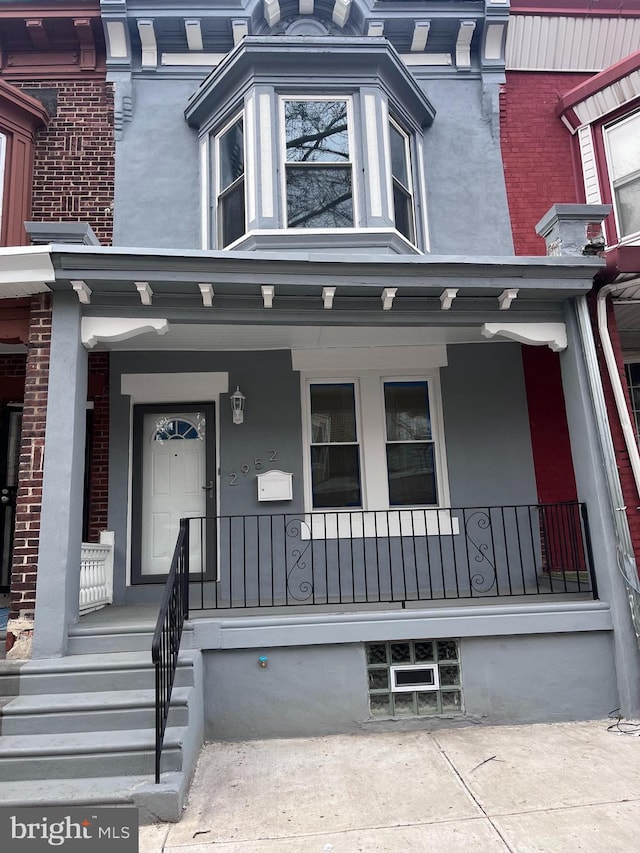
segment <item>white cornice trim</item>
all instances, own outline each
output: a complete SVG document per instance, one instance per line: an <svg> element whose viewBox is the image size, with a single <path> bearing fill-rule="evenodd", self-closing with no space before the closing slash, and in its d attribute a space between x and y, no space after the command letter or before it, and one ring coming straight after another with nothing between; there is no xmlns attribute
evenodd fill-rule
<svg viewBox="0 0 640 853"><path fill-rule="evenodd" d="M419 367L423 370L433 369L447 366L447 345L422 346L392 347L315 348L291 349L292 369L300 371L311 371L315 372L344 370L349 371L363 371L370 370L378 372L383 371L390 373Z"/></svg>
<svg viewBox="0 0 640 853"><path fill-rule="evenodd" d="M497 335L515 341L535 346L548 345L555 353L567 348L567 335L565 323L485 323L480 330L484 338L492 338Z"/></svg>
<svg viewBox="0 0 640 853"><path fill-rule="evenodd" d="M51 291L46 283L55 281L55 272L52 264L50 251L52 247L48 246L0 248L0 298L17 298Z"/></svg>
<svg viewBox="0 0 640 853"><path fill-rule="evenodd" d="M121 375L121 394L130 397L132 403L156 403L173 402L188 403L209 400L217 401L220 395L228 393L228 372L193 372L192 373L126 374Z"/></svg>

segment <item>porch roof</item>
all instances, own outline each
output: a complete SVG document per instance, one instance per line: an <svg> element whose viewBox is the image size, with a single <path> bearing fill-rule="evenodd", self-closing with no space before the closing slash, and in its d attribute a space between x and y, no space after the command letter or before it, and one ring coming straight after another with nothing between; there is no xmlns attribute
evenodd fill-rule
<svg viewBox="0 0 640 853"><path fill-rule="evenodd" d="M459 311L533 311L560 308L564 300L591 291L594 274L604 265L602 259L591 257L500 257L363 255L358 253L248 252L99 247L75 245L51 245L50 250L56 279L49 285L54 292L75 289L87 309L117 304L128 307L158 305L168 308L201 308L213 300L216 308L261 312L266 306L289 311L332 308L385 310L386 315L432 308L446 310L449 317ZM336 288L327 303L327 288Z"/></svg>

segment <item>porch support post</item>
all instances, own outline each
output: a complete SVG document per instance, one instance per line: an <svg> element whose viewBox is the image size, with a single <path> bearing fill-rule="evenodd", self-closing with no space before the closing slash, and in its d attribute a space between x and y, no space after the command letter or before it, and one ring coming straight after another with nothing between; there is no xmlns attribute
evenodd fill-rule
<svg viewBox="0 0 640 853"><path fill-rule="evenodd" d="M78 619L83 502L87 383L87 353L81 343L81 309L75 293L58 293L53 298L52 333L43 481L41 524L33 649L33 658L57 657L65 654L68 626Z"/></svg>
<svg viewBox="0 0 640 853"><path fill-rule="evenodd" d="M630 719L640 715L640 653L632 619L627 585L619 568L619 560L624 566L626 550L624 530L619 526L626 523L620 490L620 501L616 500L613 478L617 478L615 459L597 361L596 349L585 296L568 302L566 313L568 347L560 356L567 417L579 499L587 503L594 563L600 598L609 603L613 625L613 644L617 683L622 714ZM635 572L635 562L631 551L631 570ZM622 514L620 520L615 517L616 513Z"/></svg>

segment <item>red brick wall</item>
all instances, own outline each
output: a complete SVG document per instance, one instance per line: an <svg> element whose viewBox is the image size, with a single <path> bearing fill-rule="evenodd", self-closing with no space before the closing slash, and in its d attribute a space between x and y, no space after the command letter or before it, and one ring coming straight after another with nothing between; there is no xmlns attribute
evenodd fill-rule
<svg viewBox="0 0 640 853"><path fill-rule="evenodd" d="M570 133L554 113L559 97L589 75L509 72L500 102L501 124L501 143L515 251L521 255L546 255L545 241L535 233L535 225L553 204L581 201L578 184L575 178L573 144ZM545 347L523 347L522 352L538 498L541 503L553 503L576 499L576 488L558 356Z"/></svg>
<svg viewBox="0 0 640 853"><path fill-rule="evenodd" d="M107 529L108 502L109 425L109 353L89 353L89 377L101 377L105 383L101 392L91 397L94 403L93 416L93 425L91 437L91 453L89 479L90 484L89 495L89 541L98 541L101 530Z"/></svg>
<svg viewBox="0 0 640 853"><path fill-rule="evenodd" d="M47 393L51 339L51 298L48 294L31 297L31 314L25 383L24 406L20 451L19 483L16 501L15 531L10 600L10 619L23 617L32 619L35 606L35 595L40 523Z"/></svg>
<svg viewBox="0 0 640 853"><path fill-rule="evenodd" d="M112 85L100 80L73 80L49 82L21 82L19 86L30 90L54 88L57 92L57 111L48 128L39 132L36 139L32 207L33 221L88 222L102 243L110 244L112 240L112 211L114 176L113 97Z"/></svg>
<svg viewBox="0 0 640 853"><path fill-rule="evenodd" d="M515 250L518 255L546 255L545 243L535 232L535 225L554 203L574 203L583 201L579 182L575 178L574 143L571 134L555 113L558 98L590 76L585 74L508 72L500 101L501 131L501 143Z"/></svg>

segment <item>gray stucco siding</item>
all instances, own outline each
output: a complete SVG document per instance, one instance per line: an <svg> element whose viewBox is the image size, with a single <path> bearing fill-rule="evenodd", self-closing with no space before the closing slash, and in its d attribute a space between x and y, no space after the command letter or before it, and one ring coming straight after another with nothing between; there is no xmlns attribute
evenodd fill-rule
<svg viewBox="0 0 640 853"><path fill-rule="evenodd" d="M116 156L113 245L128 246L188 249L200 248L200 165L197 133L184 121L184 105L198 84L192 80L165 80L137 79L133 81L133 110L131 121L125 123L123 138L116 143Z"/></svg>
<svg viewBox="0 0 640 853"><path fill-rule="evenodd" d="M425 133L424 141L426 193L432 254L480 254L513 255L513 247L499 137L499 128L492 123L492 114L486 115L486 103L498 98L498 86L477 80L430 80L421 84L437 111L435 122Z"/></svg>
<svg viewBox="0 0 640 853"><path fill-rule="evenodd" d="M452 506L471 506L533 504L537 502L537 494L520 344L499 343L494 345L478 344L448 346L448 367L441 369L442 399L451 502Z"/></svg>
<svg viewBox="0 0 640 853"><path fill-rule="evenodd" d="M425 210L429 233L429 251L434 254L513 255L513 251L498 134L491 117L484 114L483 105L497 97L497 89L489 91L480 79L462 79L421 81L420 86L438 110L434 123L424 131L422 164L426 185L425 204L416 193L416 207L419 223L423 223ZM124 123L123 138L117 142L114 225L114 245L197 249L201 247L201 182L198 131L187 125L183 112L190 96L198 87L198 79L162 79L134 78L132 119ZM370 188L358 177L354 186L361 212ZM274 159L280 146L276 120L270 132ZM274 199L277 211L279 201L278 164L274 163ZM274 217L255 222L258 227L274 227ZM418 163L413 162L414 183L418 184L421 172ZM370 221L370 225L387 224L385 216ZM355 140L356 149L362 154L364 140ZM355 98L357 127L362 118ZM380 175L383 193L387 184L385 174ZM345 88L345 96L353 92L353 84ZM256 151L256 168L263 168ZM378 150L383 151L382 139L378 137ZM313 246L316 237L307 235ZM351 241L358 245L356 234Z"/></svg>
<svg viewBox="0 0 640 853"><path fill-rule="evenodd" d="M442 721L436 717L405 718L401 722L370 717L364 643L336 645L239 649L203 652L204 675L205 737L209 739L242 739L272 737L315 736L396 727L423 728L436 726ZM604 718L618 703L610 632L593 632L500 637L471 637L460 640L461 679L465 714L448 719L469 719L494 724ZM260 657L267 657L267 667L260 666Z"/></svg>

